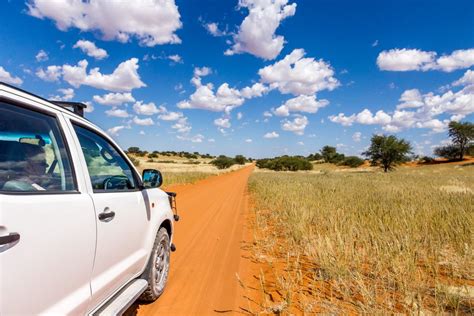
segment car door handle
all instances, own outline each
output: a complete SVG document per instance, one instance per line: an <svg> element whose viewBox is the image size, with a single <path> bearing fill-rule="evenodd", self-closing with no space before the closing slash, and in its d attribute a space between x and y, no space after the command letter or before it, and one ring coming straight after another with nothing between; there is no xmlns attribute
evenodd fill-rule
<svg viewBox="0 0 474 316"><path fill-rule="evenodd" d="M6 245L14 243L20 240L20 234L16 233L11 233L8 235L4 236L0 236L0 245Z"/></svg>
<svg viewBox="0 0 474 316"><path fill-rule="evenodd" d="M115 216L115 212L109 210L109 208L105 208L103 212L98 215L99 220L101 221L108 222L112 220Z"/></svg>

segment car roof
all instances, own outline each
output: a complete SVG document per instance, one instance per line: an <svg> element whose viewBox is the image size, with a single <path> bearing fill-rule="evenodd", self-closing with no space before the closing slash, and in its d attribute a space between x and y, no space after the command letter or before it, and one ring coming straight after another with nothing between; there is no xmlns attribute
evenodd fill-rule
<svg viewBox="0 0 474 316"><path fill-rule="evenodd" d="M4 82L0 81L0 91L4 91L4 92L16 95L16 96L25 97L41 105L60 112L68 114L73 116L77 119L88 125L92 125L97 128L100 129L100 128L82 116L77 114L72 111L68 110L61 106L55 103L54 101L48 100L28 91L22 89L11 85Z"/></svg>

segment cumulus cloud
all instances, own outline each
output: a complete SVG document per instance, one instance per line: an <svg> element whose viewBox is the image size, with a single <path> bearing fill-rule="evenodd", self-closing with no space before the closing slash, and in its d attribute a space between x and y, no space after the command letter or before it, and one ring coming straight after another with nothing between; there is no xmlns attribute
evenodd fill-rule
<svg viewBox="0 0 474 316"><path fill-rule="evenodd" d="M238 113L237 114L237 120L241 120L243 118L243 114L240 112Z"/></svg>
<svg viewBox="0 0 474 316"><path fill-rule="evenodd" d="M107 52L103 49L97 47L93 42L85 40L78 40L74 46L72 47L74 48L78 48L87 55L96 59L99 60L106 58L108 56Z"/></svg>
<svg viewBox="0 0 474 316"><path fill-rule="evenodd" d="M50 97L51 100L60 101L68 101L72 99L73 99L75 94L73 89L72 88L68 88L66 89L58 89L57 91L61 93L61 95L57 95Z"/></svg>
<svg viewBox="0 0 474 316"><path fill-rule="evenodd" d="M438 53L431 51L424 51L417 49L392 49L388 51L382 51L377 58L377 64L379 69L389 71L419 71L438 70L446 72L451 72L455 70L468 68L474 65L474 49L456 50L450 54L437 57Z"/></svg>
<svg viewBox="0 0 474 316"><path fill-rule="evenodd" d="M463 76L464 77L462 77L454 82L453 83L452 85L455 86L461 86L474 85L474 71L472 70L467 70Z"/></svg>
<svg viewBox="0 0 474 316"><path fill-rule="evenodd" d="M117 92L130 91L135 88L145 87L146 86L141 80L137 71L139 67L137 58L132 58L119 64L117 68L110 74L102 74L99 68L93 68L87 73L88 62L85 60L80 61L77 66L65 65L62 67L63 79L64 80L73 86L77 88L84 84L95 88Z"/></svg>
<svg viewBox="0 0 474 316"><path fill-rule="evenodd" d="M414 89L403 92L400 99L403 103L399 104L396 109L392 114L386 113L382 110L378 111L374 116L370 110L365 109L359 113L348 116L342 113L335 115L329 117L331 121L345 126L349 126L355 123L370 125L376 124L382 126L382 129L388 132L397 132L411 128L422 128L429 129L435 133L445 131L450 120L460 120L470 114L474 113L474 84L469 84L469 79L470 73L467 72L460 80L464 83L463 77L466 80L465 87L456 92L450 90L442 94L429 93L421 94L418 90ZM449 119L440 117L450 116Z"/></svg>
<svg viewBox="0 0 474 316"><path fill-rule="evenodd" d="M207 23L203 25L204 27L212 36L217 37L223 36L227 35L227 32L220 29L218 23L212 22L211 23Z"/></svg>
<svg viewBox="0 0 474 316"><path fill-rule="evenodd" d="M135 100L131 93L109 93L102 96L97 95L93 96L93 100L98 103L104 105L109 105L116 106L120 105L124 103L133 102L135 102Z"/></svg>
<svg viewBox="0 0 474 316"><path fill-rule="evenodd" d="M57 81L60 77L74 87L78 88L82 85L90 86L96 88L116 92L130 91L133 89L147 86L142 81L137 71L139 67L137 58L132 58L119 64L117 68L110 74L103 74L100 72L100 68L91 68L87 74L88 60L82 60L76 65L68 65L58 66L54 65L48 66L45 70L41 68L35 73L38 77L46 81Z"/></svg>
<svg viewBox="0 0 474 316"><path fill-rule="evenodd" d="M202 134L197 134L193 136L185 135L177 135L176 137L181 140L190 141L194 143L202 143L205 138ZM209 141L211 141L210 139Z"/></svg>
<svg viewBox="0 0 474 316"><path fill-rule="evenodd" d="M2 81L9 84L20 85L23 83L23 80L20 78L12 75L1 66L0 67L0 81Z"/></svg>
<svg viewBox="0 0 474 316"><path fill-rule="evenodd" d="M214 125L215 125L222 128L230 128L231 126L230 119L228 118L219 118L214 120Z"/></svg>
<svg viewBox="0 0 474 316"><path fill-rule="evenodd" d="M159 119L166 121L174 121L178 120L184 116L182 112L175 112L169 111L171 112L166 111L165 113L158 116Z"/></svg>
<svg viewBox="0 0 474 316"><path fill-rule="evenodd" d="M279 136L279 134L277 132L274 131L266 133L263 137L269 139L278 138Z"/></svg>
<svg viewBox="0 0 474 316"><path fill-rule="evenodd" d="M245 18L239 28L238 32L233 37L233 45L224 54L229 55L244 53L248 53L266 60L271 60L277 57L283 48L285 41L283 36L274 34L282 21L283 20L294 15L296 11L296 3L288 4L288 0L239 0L239 9L243 8L247 8L249 13Z"/></svg>
<svg viewBox="0 0 474 316"><path fill-rule="evenodd" d="M171 127L174 129L178 132L181 133L186 133L190 132L192 128L190 124L187 120L187 117L185 117L178 119L178 121Z"/></svg>
<svg viewBox="0 0 474 316"><path fill-rule="evenodd" d="M289 116L291 112L296 112L317 113L318 109L324 107L330 103L326 100L316 100L316 95L300 95L300 96L287 100L284 104L277 108L274 112L275 115L280 116Z"/></svg>
<svg viewBox="0 0 474 316"><path fill-rule="evenodd" d="M45 51L41 49L37 54L35 57L36 61L39 62L47 61L49 59L48 55Z"/></svg>
<svg viewBox="0 0 474 316"><path fill-rule="evenodd" d="M134 124L142 126L150 126L154 124L154 122L152 118L148 118L140 119L139 117L135 116L132 121Z"/></svg>
<svg viewBox="0 0 474 316"><path fill-rule="evenodd" d="M105 111L106 115L112 117L126 118L130 116L130 114L125 110L114 107L112 109Z"/></svg>
<svg viewBox="0 0 474 316"><path fill-rule="evenodd" d="M148 116L160 113L163 113L167 110L162 106L158 107L152 102L147 103L143 103L143 101L137 101L133 106L134 112L140 115L148 115Z"/></svg>
<svg viewBox="0 0 474 316"><path fill-rule="evenodd" d="M244 98L249 99L262 96L266 93L268 92L269 88L266 86L260 83L256 83L249 87L249 86L246 87L241 90L241 94Z"/></svg>
<svg viewBox="0 0 474 316"><path fill-rule="evenodd" d="M116 126L111 128L107 130L108 134L112 136L118 136L120 131L124 129L125 127L126 129L126 126L122 126L122 125L120 126Z"/></svg>
<svg viewBox="0 0 474 316"><path fill-rule="evenodd" d="M49 66L45 69L41 68L37 70L36 75L41 79L45 81L51 81L49 82L57 81L59 80L62 74L62 66L50 65L52 66Z"/></svg>
<svg viewBox="0 0 474 316"><path fill-rule="evenodd" d="M29 15L42 19L49 18L55 22L58 29L65 31L69 28L75 27L83 31L100 31L104 40L117 40L121 42L127 42L133 37L138 39L141 45L154 46L159 44L180 43L181 41L175 32L182 27L179 12L174 0L148 0L122 1L92 0L85 2L81 0L31 0L27 3Z"/></svg>
<svg viewBox="0 0 474 316"><path fill-rule="evenodd" d="M288 120L286 119L283 121L281 126L283 130L292 132L298 135L303 135L306 127L309 123L309 122L306 116L297 115L293 120Z"/></svg>
<svg viewBox="0 0 474 316"><path fill-rule="evenodd" d="M176 54L172 55L167 56L168 59L176 63L183 63L182 57L180 55Z"/></svg>
<svg viewBox="0 0 474 316"><path fill-rule="evenodd" d="M254 140L250 139L245 139L246 144L247 143L250 143Z"/></svg>
<svg viewBox="0 0 474 316"><path fill-rule="evenodd" d="M311 95L323 90L332 90L340 85L339 81L334 77L334 72L330 65L322 60L316 60L313 58L304 58L306 52L302 49L295 49L281 60L271 65L265 67L259 70L260 80L262 83L269 84L272 89L277 88L282 94L305 95Z"/></svg>

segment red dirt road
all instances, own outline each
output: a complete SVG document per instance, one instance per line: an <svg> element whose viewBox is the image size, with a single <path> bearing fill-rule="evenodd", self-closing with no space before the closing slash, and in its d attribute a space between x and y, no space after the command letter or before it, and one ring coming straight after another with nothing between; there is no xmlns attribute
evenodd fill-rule
<svg viewBox="0 0 474 316"><path fill-rule="evenodd" d="M181 217L180 221L176 223L174 241L177 247L177 251L172 253L170 274L167 286L164 293L155 303L138 305L131 307L140 315L203 315L221 313L233 313L241 311L239 305L242 301L242 295L237 275L241 276L245 271L242 246L244 239L244 231L245 217L248 211L247 194L247 180L254 167L246 167L237 171L209 178L192 185L177 186L172 189L177 192L178 210Z"/></svg>

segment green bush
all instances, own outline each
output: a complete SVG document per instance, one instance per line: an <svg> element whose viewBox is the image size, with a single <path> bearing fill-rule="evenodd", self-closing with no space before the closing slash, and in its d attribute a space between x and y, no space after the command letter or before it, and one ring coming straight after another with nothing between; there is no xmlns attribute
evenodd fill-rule
<svg viewBox="0 0 474 316"><path fill-rule="evenodd" d="M230 167L236 163L234 159L222 155L212 161L210 162L219 169L226 169Z"/></svg>
<svg viewBox="0 0 474 316"><path fill-rule="evenodd" d="M310 170L314 167L308 160L302 157L281 156L283 157L279 157L271 159L259 159L256 164L258 168L263 168L278 171L291 171L306 170Z"/></svg>
<svg viewBox="0 0 474 316"><path fill-rule="evenodd" d="M246 158L242 155L236 155L234 159L236 163L240 165L244 165L246 162Z"/></svg>
<svg viewBox="0 0 474 316"><path fill-rule="evenodd" d="M158 158L159 156L157 153L153 152L154 153L148 154L148 158L153 159L154 158Z"/></svg>
<svg viewBox="0 0 474 316"><path fill-rule="evenodd" d="M443 146L435 148L434 150L434 154L440 157L447 158L445 159L452 160L458 160L461 154L461 152L458 146L450 145L446 145L448 146Z"/></svg>
<svg viewBox="0 0 474 316"><path fill-rule="evenodd" d="M348 156L344 158L344 160L339 163L341 165L348 166L352 168L356 168L364 164L364 160L359 157L355 156Z"/></svg>

